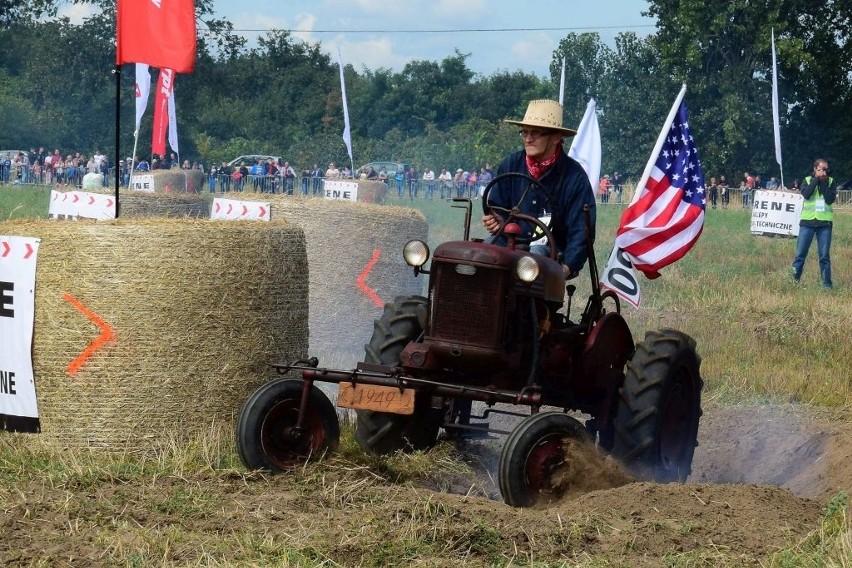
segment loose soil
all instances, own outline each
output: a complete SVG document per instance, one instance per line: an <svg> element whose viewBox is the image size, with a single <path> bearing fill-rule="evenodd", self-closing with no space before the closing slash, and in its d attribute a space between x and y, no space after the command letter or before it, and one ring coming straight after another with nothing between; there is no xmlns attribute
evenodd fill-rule
<svg viewBox="0 0 852 568"><path fill-rule="evenodd" d="M215 474L128 481L106 478L70 487L55 488L27 481L0 489L0 565L112 565L124 550L150 551L150 556L139 556L141 566L156 558L156 565L254 565L258 548L290 547L303 553L297 561L281 556L276 565L497 565L541 563L600 566L763 566L774 551L794 545L818 528L824 505L839 491L852 489L852 425L797 406L708 406L702 419L692 475L688 484L656 484L629 480L608 460L579 450L567 478L577 490L542 509L515 509L502 504L492 476L500 445L489 442L468 443L471 471L425 482L401 485L361 475L355 485L344 467L331 460L313 485L300 483L297 491L288 474L276 476ZM431 543L432 557L391 549L385 559L374 551L413 533Z"/></svg>

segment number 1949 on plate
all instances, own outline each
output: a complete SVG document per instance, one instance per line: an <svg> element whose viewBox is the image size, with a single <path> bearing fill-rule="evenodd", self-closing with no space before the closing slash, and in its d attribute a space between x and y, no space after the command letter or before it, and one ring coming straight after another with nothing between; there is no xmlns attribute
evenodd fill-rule
<svg viewBox="0 0 852 568"><path fill-rule="evenodd" d="M401 389L395 387L361 384L356 385L346 382L340 382L337 405L341 407L409 415L414 413L414 389Z"/></svg>

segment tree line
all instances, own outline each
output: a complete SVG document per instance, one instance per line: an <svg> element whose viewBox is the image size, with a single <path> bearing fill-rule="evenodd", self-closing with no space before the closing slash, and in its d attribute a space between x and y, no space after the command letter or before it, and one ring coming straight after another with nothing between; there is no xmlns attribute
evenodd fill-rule
<svg viewBox="0 0 852 568"><path fill-rule="evenodd" d="M522 116L531 98L557 98L562 58L566 60L565 120L576 127L590 98L596 99L603 146L603 169L639 178L680 85L687 83L686 104L706 176L724 174L734 182L746 171L778 176L773 137L771 31L775 32L785 181L808 174L813 158L826 157L839 181L852 176L852 0L763 0L649 0L647 12L658 20L655 32L643 37L625 31L609 46L595 33L567 34L554 52L547 78L520 70L477 75L466 66L467 55L456 50L440 61L414 60L400 70L344 67L355 165L374 160L396 160L440 169L494 164L520 144L516 129L502 120ZM199 38L195 73L177 76L175 89L182 158L218 163L245 153L279 155L302 167L315 163L349 162L342 139L343 113L337 65L319 44L304 43L285 30L272 30L250 47L227 20L215 18L211 0L196 0ZM0 148L52 147L113 153L115 134L115 4L109 0L75 1L99 6L102 11L77 26L56 15L57 0L0 0ZM134 121L134 69L128 65L120 69L121 155L132 152ZM151 114L147 114L139 136L139 155L150 153Z"/></svg>

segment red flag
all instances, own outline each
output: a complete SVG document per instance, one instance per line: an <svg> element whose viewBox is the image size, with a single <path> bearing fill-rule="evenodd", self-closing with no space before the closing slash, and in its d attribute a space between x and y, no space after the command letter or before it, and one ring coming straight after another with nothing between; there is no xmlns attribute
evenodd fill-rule
<svg viewBox="0 0 852 568"><path fill-rule="evenodd" d="M191 73L194 67L196 46L196 30L194 0L117 0L117 33L116 64L131 63L146 63L152 67L172 69L180 73Z"/></svg>
<svg viewBox="0 0 852 568"><path fill-rule="evenodd" d="M678 260L691 249L702 232L706 202L702 168L689 128L686 108L683 102L684 85L664 125L643 177L637 186L633 200L622 216L615 245L630 255L633 265L651 279L658 277L660 269Z"/></svg>
<svg viewBox="0 0 852 568"><path fill-rule="evenodd" d="M152 135L152 153L160 155L161 157L165 156L166 150L166 132L169 119L169 111L168 113L169 100L172 95L175 75L171 69L161 69L159 73L155 102Z"/></svg>

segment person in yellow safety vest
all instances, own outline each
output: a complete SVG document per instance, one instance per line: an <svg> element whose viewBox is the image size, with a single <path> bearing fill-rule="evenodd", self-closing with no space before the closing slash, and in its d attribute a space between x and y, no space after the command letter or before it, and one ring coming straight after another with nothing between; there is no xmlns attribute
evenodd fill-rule
<svg viewBox="0 0 852 568"><path fill-rule="evenodd" d="M824 159L818 159L814 162L813 175L805 177L801 190L804 200L801 216L796 254L793 264L793 278L796 283L800 280L806 258L814 236L816 236L819 259L819 266L822 283L825 288L832 288L830 253L833 219L832 205L836 198L836 188L833 178L829 177L828 162Z"/></svg>

